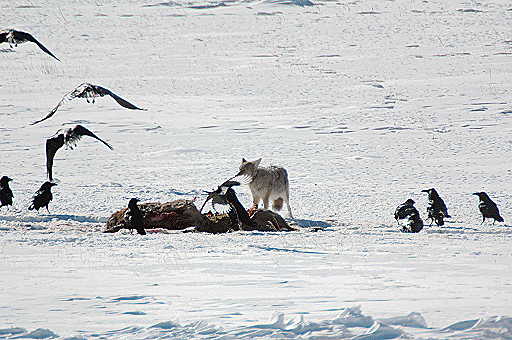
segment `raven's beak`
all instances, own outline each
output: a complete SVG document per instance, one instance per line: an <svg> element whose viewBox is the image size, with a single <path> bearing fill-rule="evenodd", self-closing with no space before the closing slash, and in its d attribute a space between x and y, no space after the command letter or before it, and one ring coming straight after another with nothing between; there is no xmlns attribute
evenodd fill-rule
<svg viewBox="0 0 512 340"><path fill-rule="evenodd" d="M14 181L13 180L12 178L8 178L9 183L10 181Z"/></svg>
<svg viewBox="0 0 512 340"><path fill-rule="evenodd" d="M472 193L472 195L480 196L479 195L479 193Z"/></svg>
<svg viewBox="0 0 512 340"><path fill-rule="evenodd" d="M427 193L430 191L427 189L423 190L420 191L422 192L426 192Z"/></svg>
<svg viewBox="0 0 512 340"><path fill-rule="evenodd" d="M51 186L57 186L57 184L55 183L51 183Z"/></svg>

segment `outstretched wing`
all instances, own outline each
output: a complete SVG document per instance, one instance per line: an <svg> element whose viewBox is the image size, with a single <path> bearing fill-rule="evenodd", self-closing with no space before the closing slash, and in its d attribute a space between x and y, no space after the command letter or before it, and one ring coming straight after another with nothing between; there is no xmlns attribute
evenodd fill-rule
<svg viewBox="0 0 512 340"><path fill-rule="evenodd" d="M98 94L102 96L107 95L111 96L118 104L126 108L136 110L147 110L138 107L134 105L122 98L118 96L109 90L103 87L96 85L95 84L95 89Z"/></svg>
<svg viewBox="0 0 512 340"><path fill-rule="evenodd" d="M240 182L230 179L228 180L219 186L219 188L222 188L224 192L229 188L233 187L234 186L240 186Z"/></svg>
<svg viewBox="0 0 512 340"><path fill-rule="evenodd" d="M239 183L240 184L249 184L252 180L251 176L244 174L243 174L240 173L236 175L229 180L227 181L234 181Z"/></svg>
<svg viewBox="0 0 512 340"><path fill-rule="evenodd" d="M110 149L113 150L113 147L103 140L97 136L92 132L86 128L81 125L76 125L73 129L69 138L70 141L73 142L77 141L83 136L88 136L93 138L101 142L105 145Z"/></svg>
<svg viewBox="0 0 512 340"><path fill-rule="evenodd" d="M68 100L66 95L50 112L48 115L41 119L30 124L30 125L34 125L39 123L53 116L61 105L66 101Z"/></svg>
<svg viewBox="0 0 512 340"><path fill-rule="evenodd" d="M16 34L15 39L24 41L22 40L30 41L34 43L43 51L57 60L60 61L57 57L53 54L43 45L36 39L30 34L25 32L17 31Z"/></svg>
<svg viewBox="0 0 512 340"><path fill-rule="evenodd" d="M53 181L52 170L53 165L54 157L56 153L64 144L64 136L63 134L59 134L58 136L51 138L47 139L46 144L46 158L47 174L50 181Z"/></svg>
<svg viewBox="0 0 512 340"><path fill-rule="evenodd" d="M214 199L216 198L212 199L212 206L214 210L218 213L222 214L226 214L230 212L232 208L230 204L225 200L221 199Z"/></svg>
<svg viewBox="0 0 512 340"><path fill-rule="evenodd" d="M77 87L63 96L63 97L55 107L50 111L48 115L43 118L42 119L32 123L29 125L34 125L39 123L53 116L57 111L64 103L72 100L82 93L84 89L84 86L86 86L89 84L84 83L82 84L81 84Z"/></svg>

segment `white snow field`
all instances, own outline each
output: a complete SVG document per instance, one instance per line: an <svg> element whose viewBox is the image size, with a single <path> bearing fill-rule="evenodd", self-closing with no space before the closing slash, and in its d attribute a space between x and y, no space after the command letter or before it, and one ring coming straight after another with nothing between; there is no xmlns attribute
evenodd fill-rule
<svg viewBox="0 0 512 340"><path fill-rule="evenodd" d="M508 0L406 0L314 1L301 0L233 1L95 0L0 0L1 26L30 32L63 62L56 61L30 42L11 49L8 44L0 44L0 174L13 177L14 207L0 209L0 338L125 339L512 339L512 186L510 182L512 145L512 3ZM156 231L144 237L124 231L114 234L102 234L107 218L135 196L146 202L196 198L201 205L206 192L235 174L243 157L286 167L290 177L292 210L302 231L285 233L236 232L222 235ZM46 179L44 142L60 128L80 123L114 146L113 152L93 139L85 137L75 150L59 150L54 163L55 189L50 211L27 211L32 195ZM427 196L420 190L435 187L444 199L453 218L443 227L427 226L419 234L400 234L392 215L396 206L411 197L426 220ZM91 104L80 98L65 104L52 118L32 127L28 124L45 116L63 95L84 81L101 85L147 111L128 111L106 96ZM482 222L475 191L487 191L500 208L506 223ZM247 185L236 190L246 207L251 200ZM311 225L325 228L313 233Z"/></svg>

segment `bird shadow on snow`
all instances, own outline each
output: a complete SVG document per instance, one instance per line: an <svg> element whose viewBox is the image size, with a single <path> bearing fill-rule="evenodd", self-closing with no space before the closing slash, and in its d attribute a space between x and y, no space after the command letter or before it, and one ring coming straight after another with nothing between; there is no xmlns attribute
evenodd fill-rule
<svg viewBox="0 0 512 340"><path fill-rule="evenodd" d="M327 230L327 228L335 227L333 225L327 222L318 220L297 219L287 219L287 221L291 222L296 225L303 228L313 228L317 230Z"/></svg>
<svg viewBox="0 0 512 340"><path fill-rule="evenodd" d="M425 226L424 230L430 233L446 233L453 232L472 231L479 231L481 230L472 227L460 226L451 226L445 225L440 227L434 226Z"/></svg>
<svg viewBox="0 0 512 340"><path fill-rule="evenodd" d="M106 218L102 217L83 216L73 215L61 215L52 214L48 215L28 216L0 216L0 221L15 222L30 222L35 223L39 222L62 221L72 221L84 223L102 223L106 222Z"/></svg>

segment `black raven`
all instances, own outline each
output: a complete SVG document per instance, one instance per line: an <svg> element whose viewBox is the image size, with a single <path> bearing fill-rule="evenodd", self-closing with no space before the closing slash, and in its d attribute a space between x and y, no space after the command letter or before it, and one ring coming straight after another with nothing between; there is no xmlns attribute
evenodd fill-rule
<svg viewBox="0 0 512 340"><path fill-rule="evenodd" d="M100 141L112 150L113 148L107 143L101 139L89 130L84 127L80 125L76 125L75 127L63 130L59 130L55 136L46 140L46 156L47 174L50 181L54 180L53 179L52 170L53 165L54 157L56 153L61 147L65 145L71 149L75 147L78 141L84 136L89 136L96 139ZM60 133L60 131L64 131Z"/></svg>
<svg viewBox="0 0 512 340"><path fill-rule="evenodd" d="M0 208L4 206L8 206L12 205L13 199L13 195L12 191L9 186L9 182L13 180L7 176L2 176L0 179Z"/></svg>
<svg viewBox="0 0 512 340"><path fill-rule="evenodd" d="M209 193L206 200L200 210L202 211L207 202L211 199L213 207L216 211L227 212L231 220L232 224L237 226L243 230L243 226L246 225L251 227L255 227L254 223L250 218L247 212L238 199L235 192L232 187L240 185L240 182L229 180L222 184L215 190Z"/></svg>
<svg viewBox="0 0 512 340"><path fill-rule="evenodd" d="M426 189L421 191L428 193L429 202L429 206L427 208L428 217L431 221L430 226L435 221L438 226L444 225L444 218L448 218L452 217L448 213L447 208L443 200L434 188Z"/></svg>
<svg viewBox="0 0 512 340"><path fill-rule="evenodd" d="M12 29L0 30L0 44L5 42L10 44L11 48L19 44L30 41L34 43L43 51L57 60L60 61L57 57L50 52L47 48L38 41L30 34L25 32L19 31Z"/></svg>
<svg viewBox="0 0 512 340"><path fill-rule="evenodd" d="M423 226L423 222L420 217L418 210L414 206L415 202L411 199L409 199L402 204L401 204L396 208L394 216L399 226L400 226L400 220L406 220L405 225L403 225L401 231L406 232L412 232L416 233L422 230Z"/></svg>
<svg viewBox="0 0 512 340"><path fill-rule="evenodd" d="M483 217L482 224L486 218L494 218L493 225L496 221L500 222L504 222L504 219L500 215L499 210L497 206L490 198L485 192L477 192L472 194L479 197L479 209Z"/></svg>
<svg viewBox="0 0 512 340"><path fill-rule="evenodd" d="M51 200L52 202L53 196L51 190L52 187L57 185L57 184L50 182L45 182L35 194L33 198L33 201L31 205L28 209L31 210L35 209L35 210L39 211L40 208L45 207L47 207L46 208L49 214L50 213L48 207L48 206Z"/></svg>
<svg viewBox="0 0 512 340"><path fill-rule="evenodd" d="M128 222L129 222L131 229L136 229L137 233L141 235L146 235L145 228L144 230L144 225L142 213L136 203L140 201L136 198L131 198L128 204L128 210L126 213Z"/></svg>
<svg viewBox="0 0 512 340"><path fill-rule="evenodd" d="M73 90L65 95L55 107L51 110L49 114L42 119L32 123L31 125L34 125L43 121L53 116L59 108L63 104L76 98L85 98L87 102L91 102L94 103L96 97L102 97L108 95L112 97L118 104L126 108L134 110L145 110L134 105L122 98L118 96L106 88L88 83L82 83L77 87Z"/></svg>

